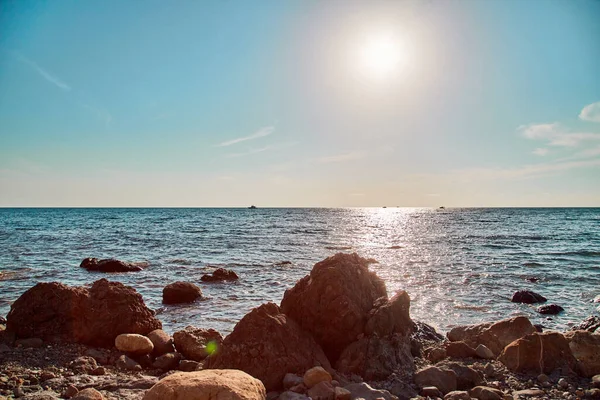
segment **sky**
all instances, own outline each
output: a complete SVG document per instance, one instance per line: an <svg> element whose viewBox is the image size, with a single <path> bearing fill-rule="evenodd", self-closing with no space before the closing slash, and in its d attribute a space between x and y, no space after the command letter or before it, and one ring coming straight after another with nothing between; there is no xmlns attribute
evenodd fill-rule
<svg viewBox="0 0 600 400"><path fill-rule="evenodd" d="M237 1L21 1L0 2L0 207L244 207L253 204L263 207L405 206L409 207L600 206L600 0L536 0L308 1L283 0Z"/></svg>

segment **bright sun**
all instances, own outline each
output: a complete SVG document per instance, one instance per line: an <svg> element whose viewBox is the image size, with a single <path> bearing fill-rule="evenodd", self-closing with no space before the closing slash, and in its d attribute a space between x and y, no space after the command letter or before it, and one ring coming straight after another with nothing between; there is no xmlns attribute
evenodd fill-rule
<svg viewBox="0 0 600 400"><path fill-rule="evenodd" d="M406 62L406 54L401 42L393 34L377 34L366 37L360 49L360 61L363 72L367 77L375 79L386 79L401 72Z"/></svg>

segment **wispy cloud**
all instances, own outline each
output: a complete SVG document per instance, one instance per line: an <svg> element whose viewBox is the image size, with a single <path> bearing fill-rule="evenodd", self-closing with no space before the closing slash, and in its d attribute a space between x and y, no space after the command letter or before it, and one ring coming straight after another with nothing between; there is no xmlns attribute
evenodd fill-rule
<svg viewBox="0 0 600 400"><path fill-rule="evenodd" d="M258 148L250 149L244 152L234 153L227 154L226 157L231 158L241 157L274 150L279 150L297 145L299 142L289 142L287 143L275 144L262 147Z"/></svg>
<svg viewBox="0 0 600 400"><path fill-rule="evenodd" d="M362 159L366 157L366 153L362 152L354 151L345 153L322 157L316 160L317 162L322 164L331 163L337 163L350 161Z"/></svg>
<svg viewBox="0 0 600 400"><path fill-rule="evenodd" d="M600 122L600 101L585 106L582 110L579 115L579 118L586 121L596 122Z"/></svg>
<svg viewBox="0 0 600 400"><path fill-rule="evenodd" d="M71 87L66 83L60 79L43 68L33 61L28 59L21 55L17 55L18 59L22 62L28 65L41 76L46 80L56 86L62 90L67 91L71 91Z"/></svg>
<svg viewBox="0 0 600 400"><path fill-rule="evenodd" d="M267 136L273 133L275 129L274 126L268 126L260 129L254 133L245 137L241 137L226 141L218 144L216 147L224 147L233 145L238 143L256 139Z"/></svg>
<svg viewBox="0 0 600 400"><path fill-rule="evenodd" d="M549 146L566 147L576 147L584 142L591 141L600 141L600 133L584 132L570 132L569 129L556 122L554 123L537 124L523 125L517 128L527 139L540 140L547 140Z"/></svg>

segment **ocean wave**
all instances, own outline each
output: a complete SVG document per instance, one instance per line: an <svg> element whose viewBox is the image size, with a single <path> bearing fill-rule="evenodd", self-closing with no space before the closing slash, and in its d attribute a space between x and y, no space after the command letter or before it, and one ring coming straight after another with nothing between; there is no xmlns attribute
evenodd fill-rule
<svg viewBox="0 0 600 400"><path fill-rule="evenodd" d="M600 251L586 250L580 250L576 251L558 252L547 253L548 255L563 256L572 256L593 257L600 257Z"/></svg>
<svg viewBox="0 0 600 400"><path fill-rule="evenodd" d="M539 267L543 266L543 264L536 262L527 262L523 263L523 266L528 267Z"/></svg>
<svg viewBox="0 0 600 400"><path fill-rule="evenodd" d="M349 250L353 248L352 246L325 246L325 249L330 250Z"/></svg>

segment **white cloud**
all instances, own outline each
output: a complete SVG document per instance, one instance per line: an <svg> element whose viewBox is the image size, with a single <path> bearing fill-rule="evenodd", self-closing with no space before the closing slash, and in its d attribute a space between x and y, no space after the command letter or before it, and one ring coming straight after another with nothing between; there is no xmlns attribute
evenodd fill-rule
<svg viewBox="0 0 600 400"><path fill-rule="evenodd" d="M21 55L18 56L20 61L28 65L32 68L41 76L49 82L53 84L59 88L65 91L71 91L71 87L60 79L49 72L43 68L33 61L32 61Z"/></svg>
<svg viewBox="0 0 600 400"><path fill-rule="evenodd" d="M317 162L322 164L327 163L334 163L343 162L362 159L366 157L366 154L363 152L349 152L347 153L334 155L322 157L317 160Z"/></svg>
<svg viewBox="0 0 600 400"><path fill-rule="evenodd" d="M547 148L536 148L532 153L539 156L544 156L548 154L549 153L549 149Z"/></svg>
<svg viewBox="0 0 600 400"><path fill-rule="evenodd" d="M600 122L600 101L585 106L582 110L579 115L579 118L586 121L599 122Z"/></svg>
<svg viewBox="0 0 600 400"><path fill-rule="evenodd" d="M245 156L259 153L272 150L278 150L294 146L298 144L298 142L287 142L289 143L284 143L272 145L268 145L260 148L252 149L247 150L249 151L238 153L231 153L226 155L227 157L232 158Z"/></svg>
<svg viewBox="0 0 600 400"><path fill-rule="evenodd" d="M576 147L587 141L600 141L600 133L584 132L571 132L565 127L556 122L553 123L522 125L518 129L526 138L536 140L547 140L549 146L564 147Z"/></svg>
<svg viewBox="0 0 600 400"><path fill-rule="evenodd" d="M223 142L215 146L224 147L236 144L242 142L259 138L267 136L274 132L274 126L268 126L260 129L254 133L245 137L241 137Z"/></svg>

